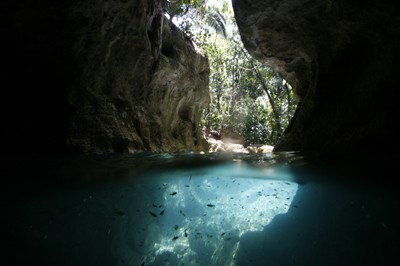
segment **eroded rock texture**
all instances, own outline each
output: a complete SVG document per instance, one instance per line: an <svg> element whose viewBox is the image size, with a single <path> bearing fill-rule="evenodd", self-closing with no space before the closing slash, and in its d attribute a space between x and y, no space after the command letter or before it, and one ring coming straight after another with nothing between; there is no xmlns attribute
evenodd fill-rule
<svg viewBox="0 0 400 266"><path fill-rule="evenodd" d="M399 115L396 92L400 81L399 59L400 33L399 4L386 0L371 0L367 1L345 0L233 0L234 11L244 45L254 57L277 70L291 83L300 101L295 115L280 142L276 144L275 150L399 150L396 126Z"/></svg>
<svg viewBox="0 0 400 266"><path fill-rule="evenodd" d="M11 23L9 33L12 37L9 49L16 54L8 59L13 67L12 74L18 92L8 93L7 98L14 100L17 108L25 108L14 113L10 103L5 109L8 125L5 137L15 141L8 146L24 149L30 145L40 149L59 150L66 146L72 151L97 152L117 152L145 150L158 152L191 151L208 149L198 127L201 111L209 102L208 79L209 71L208 60L190 40L164 17L159 0L93 0L81 1L21 1L17 4L2 4L6 9L11 10L9 19ZM10 92L13 85L11 78L8 83ZM17 125L20 117L22 123L30 126Z"/></svg>

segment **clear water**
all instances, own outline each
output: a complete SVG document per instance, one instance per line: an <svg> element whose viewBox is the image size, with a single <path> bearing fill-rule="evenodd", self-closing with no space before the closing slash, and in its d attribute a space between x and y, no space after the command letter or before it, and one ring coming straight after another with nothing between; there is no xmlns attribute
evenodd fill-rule
<svg viewBox="0 0 400 266"><path fill-rule="evenodd" d="M154 154L143 153L134 155L65 155L45 156L41 155L11 156L2 160L2 223L4 251L14 265L245 265L398 265L397 258L400 251L400 237L399 198L395 173L396 159L387 155L358 154L284 153L259 155L237 154Z"/></svg>

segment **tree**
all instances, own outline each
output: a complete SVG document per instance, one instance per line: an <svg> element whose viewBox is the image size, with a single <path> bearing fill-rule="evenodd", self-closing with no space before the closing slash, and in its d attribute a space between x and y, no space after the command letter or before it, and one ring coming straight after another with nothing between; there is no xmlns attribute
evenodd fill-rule
<svg viewBox="0 0 400 266"><path fill-rule="evenodd" d="M224 124L228 124L245 138L248 144L264 143L273 145L281 136L293 114L296 106L296 101L289 84L277 73L253 59L244 48L239 35L230 4L224 1L220 1L218 6L210 4L206 1L186 1L180 0L180 13L174 13L175 23L191 37L207 54L210 64L210 91L212 100L210 105L204 112L202 122L204 126L211 130L219 130Z"/></svg>
<svg viewBox="0 0 400 266"><path fill-rule="evenodd" d="M172 21L175 16L181 16L186 15L186 14L190 9L194 9L202 7L200 6L205 3L205 0L162 0L162 6L165 13L169 15L170 21L171 19Z"/></svg>

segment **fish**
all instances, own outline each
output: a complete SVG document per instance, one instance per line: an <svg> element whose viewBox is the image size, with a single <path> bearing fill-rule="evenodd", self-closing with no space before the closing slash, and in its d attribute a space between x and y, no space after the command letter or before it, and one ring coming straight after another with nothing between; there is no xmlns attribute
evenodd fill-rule
<svg viewBox="0 0 400 266"><path fill-rule="evenodd" d="M119 215L124 215L125 213L123 211L116 209L115 208L114 212Z"/></svg>
<svg viewBox="0 0 400 266"><path fill-rule="evenodd" d="M211 204L207 204L208 207L215 207L215 205Z"/></svg>
<svg viewBox="0 0 400 266"><path fill-rule="evenodd" d="M381 226L386 229L387 229L387 227L385 223L381 221L380 222Z"/></svg>
<svg viewBox="0 0 400 266"><path fill-rule="evenodd" d="M175 241L176 240L180 237L179 236L175 236L171 239Z"/></svg>
<svg viewBox="0 0 400 266"><path fill-rule="evenodd" d="M183 210L180 210L180 214L182 214L183 216L187 216L181 211Z"/></svg>
<svg viewBox="0 0 400 266"><path fill-rule="evenodd" d="M153 203L152 205L153 207L157 207L157 205Z"/></svg>
<svg viewBox="0 0 400 266"><path fill-rule="evenodd" d="M169 195L173 195L172 196L177 194L177 192L174 192Z"/></svg>
<svg viewBox="0 0 400 266"><path fill-rule="evenodd" d="M180 227L177 225L175 225L174 228L176 230Z"/></svg>
<svg viewBox="0 0 400 266"><path fill-rule="evenodd" d="M162 216L164 214L165 210L165 209L163 210L158 214Z"/></svg>
<svg viewBox="0 0 400 266"><path fill-rule="evenodd" d="M156 217L158 216L154 213L150 211L149 210L150 215L154 216L152 217Z"/></svg>

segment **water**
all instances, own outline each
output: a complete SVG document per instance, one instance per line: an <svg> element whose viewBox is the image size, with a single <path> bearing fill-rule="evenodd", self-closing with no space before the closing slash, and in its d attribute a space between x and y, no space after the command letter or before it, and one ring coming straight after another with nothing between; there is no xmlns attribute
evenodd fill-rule
<svg viewBox="0 0 400 266"><path fill-rule="evenodd" d="M368 154L284 153L257 155L241 154L156 154L143 153L134 155L12 155L2 160L2 210L3 252L14 265L279 265L395 265L400 249L399 197L395 177L396 159L388 154Z"/></svg>

